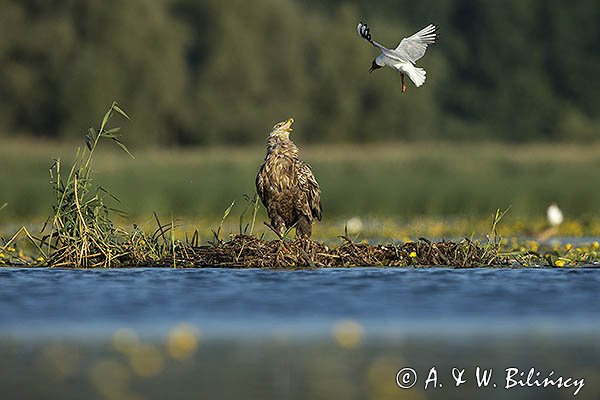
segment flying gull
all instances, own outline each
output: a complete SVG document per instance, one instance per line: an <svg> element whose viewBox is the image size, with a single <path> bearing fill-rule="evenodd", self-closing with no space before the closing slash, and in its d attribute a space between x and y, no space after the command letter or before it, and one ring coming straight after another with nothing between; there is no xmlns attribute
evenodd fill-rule
<svg viewBox="0 0 600 400"><path fill-rule="evenodd" d="M385 47L372 39L367 24L359 22L357 29L360 36L382 52L373 61L369 73L384 66L388 66L400 72L402 81L402 92L406 92L406 86L404 80L405 73L417 87L423 85L426 79L426 70L415 66L415 63L425 55L428 45L437 43L439 38L438 27L434 24L430 24L410 37L404 38L396 48L392 50Z"/></svg>

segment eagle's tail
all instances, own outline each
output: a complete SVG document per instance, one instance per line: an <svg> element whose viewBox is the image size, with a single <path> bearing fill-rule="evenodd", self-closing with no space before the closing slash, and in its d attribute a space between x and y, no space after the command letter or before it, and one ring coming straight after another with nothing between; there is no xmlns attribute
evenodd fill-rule
<svg viewBox="0 0 600 400"><path fill-rule="evenodd" d="M426 78L426 72L423 68L415 67L414 65L410 65L404 68L408 76L414 84L418 87L422 86L425 82Z"/></svg>

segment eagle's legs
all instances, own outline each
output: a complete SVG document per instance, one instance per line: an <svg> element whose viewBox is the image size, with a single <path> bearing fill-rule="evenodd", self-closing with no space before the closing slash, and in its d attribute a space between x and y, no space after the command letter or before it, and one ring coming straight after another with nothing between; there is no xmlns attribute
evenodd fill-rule
<svg viewBox="0 0 600 400"><path fill-rule="evenodd" d="M279 215L275 215L275 216L271 218L271 223L275 231L281 239L284 235L286 231L286 228L284 220Z"/></svg>
<svg viewBox="0 0 600 400"><path fill-rule="evenodd" d="M296 228L296 231L297 237L302 238L310 238L312 233L312 225L311 221L304 215L299 218Z"/></svg>
<svg viewBox="0 0 600 400"><path fill-rule="evenodd" d="M279 213L274 202L267 205L267 214L270 220L270 224L266 224L274 233L278 235L281 240L286 232L286 227L285 222L283 218Z"/></svg>
<svg viewBox="0 0 600 400"><path fill-rule="evenodd" d="M265 226L271 229L279 238L279 239L283 239L286 231L285 221L276 211L269 207L268 214L271 223L264 222Z"/></svg>
<svg viewBox="0 0 600 400"><path fill-rule="evenodd" d="M277 235L279 239L284 239L283 234L280 234L273 225L264 221L264 225L267 227Z"/></svg>
<svg viewBox="0 0 600 400"><path fill-rule="evenodd" d="M406 86L404 78L404 73L401 73L402 90L402 93L405 93L406 91Z"/></svg>

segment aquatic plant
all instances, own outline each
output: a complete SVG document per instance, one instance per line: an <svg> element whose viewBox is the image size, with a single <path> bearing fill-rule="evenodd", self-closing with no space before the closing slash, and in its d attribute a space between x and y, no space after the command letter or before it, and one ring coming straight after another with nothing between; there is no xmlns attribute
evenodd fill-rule
<svg viewBox="0 0 600 400"><path fill-rule="evenodd" d="M129 120L129 116L114 101L103 118L98 131L91 128L85 136L85 148L79 148L71 168L65 173L60 158L55 159L50 169L50 174L55 200L52 206L52 213L49 217L42 232L49 230L40 241L48 256L48 266L76 266L80 267L111 266L116 260L129 255L129 251L122 244L123 236L115 226L111 218L111 213L120 213L120 211L108 206L107 197L118 203L118 199L103 187L94 185L93 174L93 157L101 140L110 140L132 157L134 157L120 139L120 127L109 128L108 124L115 113Z"/></svg>

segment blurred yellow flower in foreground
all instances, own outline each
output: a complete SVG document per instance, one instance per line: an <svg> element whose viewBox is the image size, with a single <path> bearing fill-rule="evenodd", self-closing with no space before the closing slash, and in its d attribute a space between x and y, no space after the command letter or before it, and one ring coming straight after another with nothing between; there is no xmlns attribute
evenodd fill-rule
<svg viewBox="0 0 600 400"><path fill-rule="evenodd" d="M568 252L569 251L572 249L572 244L568 243L569 244L566 244L565 248Z"/></svg>
<svg viewBox="0 0 600 400"><path fill-rule="evenodd" d="M414 258L418 257L417 256L416 252L415 251L411 251L413 252L410 252L409 257Z"/></svg>
<svg viewBox="0 0 600 400"><path fill-rule="evenodd" d="M594 241L591 246L593 248L591 249L596 249L600 248L600 243L598 241Z"/></svg>
<svg viewBox="0 0 600 400"><path fill-rule="evenodd" d="M197 350L199 342L200 332L192 326L187 324L182 324L172 329L169 333L167 341L167 351L171 357L178 360L182 360L190 357Z"/></svg>
<svg viewBox="0 0 600 400"><path fill-rule="evenodd" d="M121 328L114 333L112 339L112 343L116 350L125 355L129 358L130 365L132 369L138 376L146 377L155 376L163 370L164 358L160 351L156 346L149 344L143 344L134 330L127 328Z"/></svg>
<svg viewBox="0 0 600 400"><path fill-rule="evenodd" d="M362 326L354 320L341 320L335 324L332 331L332 335L336 343L343 348L350 349L358 347L364 339L364 331Z"/></svg>
<svg viewBox="0 0 600 400"><path fill-rule="evenodd" d="M149 377L154 376L161 372L163 368L164 360L162 355L158 348L152 345L146 344L142 344L135 347L130 356L130 364L133 370L138 376L145 377Z"/></svg>
<svg viewBox="0 0 600 400"><path fill-rule="evenodd" d="M114 360L100 360L93 364L90 371L90 379L92 384L102 396L102 398L111 399L124 399L134 398L130 388L131 380L131 375L129 369L124 365Z"/></svg>
<svg viewBox="0 0 600 400"><path fill-rule="evenodd" d="M565 261L561 259L557 259L554 264L555 264L555 266L559 267L563 267L565 265Z"/></svg>
<svg viewBox="0 0 600 400"><path fill-rule="evenodd" d="M397 358L390 358L385 355L374 360L368 367L367 373L368 395L368 400L395 400L399 399L406 400L423 400L424 398L417 388L414 387L410 390L403 391L401 398L399 395L399 388L393 381L398 370L406 363L402 360ZM390 377L392 377L392 383L390 383Z"/></svg>
<svg viewBox="0 0 600 400"><path fill-rule="evenodd" d="M116 350L123 354L129 355L133 352L136 347L140 345L140 342L137 334L134 330L126 328L121 328L116 331L113 335L112 339L112 343Z"/></svg>

